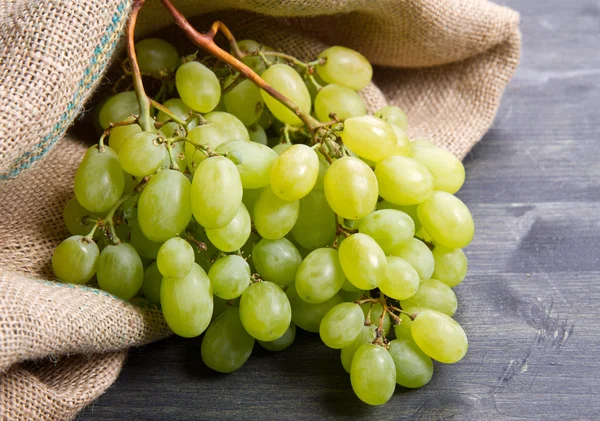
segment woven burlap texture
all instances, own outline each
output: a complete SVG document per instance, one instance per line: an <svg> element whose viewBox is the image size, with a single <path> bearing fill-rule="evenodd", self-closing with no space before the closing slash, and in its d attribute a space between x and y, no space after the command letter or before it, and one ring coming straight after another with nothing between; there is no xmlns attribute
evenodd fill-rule
<svg viewBox="0 0 600 421"><path fill-rule="evenodd" d="M107 389L116 378L126 357L126 350L170 335L159 311L141 301L129 304L92 288L54 284L49 264L54 247L68 235L62 223L62 209L72 194L72 177L87 145L74 135L63 136L97 85L123 31L131 0L20 0L0 3L0 181L0 244L0 420L69 420ZM361 93L372 110L386 103L398 104L408 112L411 136L428 137L462 158L491 125L503 92L518 63L520 47L517 12L482 0L241 0L182 0L173 2L187 16L198 16L192 20L201 31L216 17L229 25L239 38L250 37L303 58L312 58L327 45L346 45L362 52L376 65L374 83ZM141 14L138 34L145 37L172 23L157 0L148 1ZM171 40L177 31L163 31Z"/></svg>

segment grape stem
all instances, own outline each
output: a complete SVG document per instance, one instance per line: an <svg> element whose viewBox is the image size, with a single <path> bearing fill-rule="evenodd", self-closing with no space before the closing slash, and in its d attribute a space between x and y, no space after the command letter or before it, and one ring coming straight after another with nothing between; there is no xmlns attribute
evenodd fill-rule
<svg viewBox="0 0 600 421"><path fill-rule="evenodd" d="M185 126L189 123L181 119L170 110L169 109L158 102L150 98L148 98L152 106L153 107L162 112L166 114L170 119L179 124Z"/></svg>
<svg viewBox="0 0 600 421"><path fill-rule="evenodd" d="M190 232L186 232L186 240L190 242L195 245L198 249L200 251L205 251L207 250L207 246L204 242L197 240Z"/></svg>
<svg viewBox="0 0 600 421"><path fill-rule="evenodd" d="M100 153L104 152L105 145L104 142L105 138L110 135L111 130L116 127L131 125L137 123L137 119L129 121L128 121L128 120L117 123L110 123L108 128L105 129L100 137L99 141L98 142L98 149Z"/></svg>
<svg viewBox="0 0 600 421"><path fill-rule="evenodd" d="M87 235L83 237L83 241L88 243L93 241L93 236L95 232L100 225L102 225L103 221L101 219L97 219L95 223L90 231Z"/></svg>
<svg viewBox="0 0 600 421"><path fill-rule="evenodd" d="M416 316L417 318L417 313L410 313L403 310L394 306L389 306L389 309L392 311L405 314L412 320L415 320Z"/></svg>
<svg viewBox="0 0 600 421"><path fill-rule="evenodd" d="M172 16L175 22L194 43L227 64L235 69L285 106L296 114L314 136L315 129L319 122L308 114L302 111L297 105L271 86L249 67L238 59L216 45L214 38L219 31L227 38L236 56L242 57L242 53L239 49L233 35L225 25L221 22L217 21L213 23L209 31L202 33L196 31L180 12L174 7L170 0L161 0L163 4ZM136 0L134 5L142 0Z"/></svg>
<svg viewBox="0 0 600 421"><path fill-rule="evenodd" d="M117 234L116 235L114 220L114 215L118 208L125 202L133 197L137 196L138 192L133 192L126 195L122 196L108 212L104 218L103 223L105 231L105 235L112 241L115 246L121 243L121 241Z"/></svg>

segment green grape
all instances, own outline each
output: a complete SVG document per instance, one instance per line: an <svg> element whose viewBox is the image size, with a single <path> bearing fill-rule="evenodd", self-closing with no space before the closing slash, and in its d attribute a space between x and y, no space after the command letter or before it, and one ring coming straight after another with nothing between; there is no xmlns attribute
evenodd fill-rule
<svg viewBox="0 0 600 421"><path fill-rule="evenodd" d="M125 180L123 172L113 151L109 148L105 146L105 152L93 154L85 157L79 166L75 175L74 184L74 189L77 200L86 210L93 212L102 213L108 211L119 199L124 189Z"/></svg>
<svg viewBox="0 0 600 421"><path fill-rule="evenodd" d="M461 283L464 279L468 270L468 264L467 259L464 253L461 249L449 249L440 245L436 245L433 251L434 263L435 261L434 270L432 276L450 287L454 287Z"/></svg>
<svg viewBox="0 0 600 421"><path fill-rule="evenodd" d="M411 149L413 149L419 147L436 147L436 145L429 140L425 139L413 139L411 142Z"/></svg>
<svg viewBox="0 0 600 421"><path fill-rule="evenodd" d="M156 262L162 275L166 277L170 277L181 278L188 274L194 264L195 258L194 251L191 245L185 240L179 237L173 237L164 242L160 248L158 253Z"/></svg>
<svg viewBox="0 0 600 421"><path fill-rule="evenodd" d="M377 287L386 275L386 267L387 263L385 254L379 245L370 237L364 234L358 233L350 236L343 240L339 248L339 257L342 268L349 281L355 286L363 290L369 290Z"/></svg>
<svg viewBox="0 0 600 421"><path fill-rule="evenodd" d="M397 144L397 137L391 125L382 120L370 115L347 118L344 122L344 127L340 134L343 141L346 146L359 156L373 162L377 163L392 155L396 148Z"/></svg>
<svg viewBox="0 0 600 421"><path fill-rule="evenodd" d="M319 54L319 58L323 58L326 60L324 64L317 65L317 73L325 82L338 84L357 91L367 86L371 80L373 72L372 67L368 60L360 53L352 49L340 46L333 46L328 48Z"/></svg>
<svg viewBox="0 0 600 421"><path fill-rule="evenodd" d="M227 112L215 111L204 116L205 120L217 124L227 134L229 138L228 140L243 140L250 141L248 131L243 123L235 116Z"/></svg>
<svg viewBox="0 0 600 421"><path fill-rule="evenodd" d="M148 38L135 43L135 48L138 64L141 72L160 75L164 73L172 73L180 63L179 54L173 45L162 39L158 38Z"/></svg>
<svg viewBox="0 0 600 421"><path fill-rule="evenodd" d="M352 387L357 396L364 402L370 405L381 405L386 403L394 393L396 384L396 373L393 360L387 349L381 346L370 344L362 344L356 351L352 359L350 374Z"/></svg>
<svg viewBox="0 0 600 421"><path fill-rule="evenodd" d="M420 349L427 355L433 359L443 363L451 364L460 361L466 353L468 348L468 341L465 333L461 326L449 316L434 310L424 310L419 312L411 327L411 332L414 340Z"/></svg>
<svg viewBox="0 0 600 421"><path fill-rule="evenodd" d="M54 274L61 282L77 284L83 284L89 281L93 277L96 272L98 257L100 252L96 243L92 240L88 240L80 235L73 235L60 243L54 252L52 259L52 269Z"/></svg>
<svg viewBox="0 0 600 421"><path fill-rule="evenodd" d="M326 313L335 306L343 302L342 298L337 294L330 299L322 303L316 304L312 304L305 301L298 296L294 282L286 288L286 294L290 302L292 310L292 322L297 326L306 331L315 333L319 333L320 324Z"/></svg>
<svg viewBox="0 0 600 421"><path fill-rule="evenodd" d="M216 150L219 145L229 141L229 136L220 125L213 123L207 123L194 128L189 132L187 138L190 142L185 142L185 155L188 169L193 174L198 166L206 157L205 153L201 150L197 150L196 146L200 146L207 147L212 150Z"/></svg>
<svg viewBox="0 0 600 421"><path fill-rule="evenodd" d="M100 154L106 154L116 158L119 156L117 154L112 148L104 146L102 152L100 152L98 144L95 144L87 149L85 155L84 154L84 159L88 157Z"/></svg>
<svg viewBox="0 0 600 421"><path fill-rule="evenodd" d="M137 124L130 124L123 126L117 126L111 129L110 134L108 141L108 145L118 154L123 144L128 140L134 135L142 131L141 127ZM129 117L124 121L133 121L135 117Z"/></svg>
<svg viewBox="0 0 600 421"><path fill-rule="evenodd" d="M139 108L136 95L134 91L127 91L116 94L105 101L100 108L98 118L100 125L103 129L107 129L111 123L118 123L124 121L132 115L139 115Z"/></svg>
<svg viewBox="0 0 600 421"><path fill-rule="evenodd" d="M283 237L290 232L298 219L299 209L299 201L292 202L283 200L276 196L270 186L264 189L254 207L253 212L253 220L256 229L261 236L268 239L278 239Z"/></svg>
<svg viewBox="0 0 600 421"><path fill-rule="evenodd" d="M214 321L208 328L202 340L201 351L201 357L203 361L209 368L222 373L230 373L240 368L248 359L252 352L255 341L255 339L247 333L240 320L240 312L236 307L231 307L217 317Z"/></svg>
<svg viewBox="0 0 600 421"><path fill-rule="evenodd" d="M144 274L143 264L139 256L134 247L127 243L123 243L116 245L109 245L103 249L98 260L97 269L97 278L98 284L101 289L114 295L124 300L128 300L137 294L143 284Z"/></svg>
<svg viewBox="0 0 600 421"><path fill-rule="evenodd" d="M191 191L191 204L194 217L203 227L211 229L221 228L227 225L236 215L241 203L243 192L242 184L238 170L231 160L224 157L216 156L202 161L194 173Z"/></svg>
<svg viewBox="0 0 600 421"><path fill-rule="evenodd" d="M279 155L280 155L294 145L290 143L280 143L271 148Z"/></svg>
<svg viewBox="0 0 600 421"><path fill-rule="evenodd" d="M432 194L434 185L433 177L426 167L413 159L401 156L391 156L378 163L375 169L375 174L377 178L379 189L379 195L389 202L398 205L412 205L421 203L425 200Z"/></svg>
<svg viewBox="0 0 600 421"><path fill-rule="evenodd" d="M458 249L467 246L472 240L474 233L474 223L470 212L465 204L459 199L449 193L440 191L434 191L429 199L420 204L417 210L419 219L423 227L432 238L434 242L448 248Z"/></svg>
<svg viewBox="0 0 600 421"><path fill-rule="evenodd" d="M286 332L290 325L291 319L291 307L287 296L279 286L273 283L266 281L254 283L247 288L241 296L240 305L240 316L243 326L250 335L259 340L264 341L272 341L278 339Z"/></svg>
<svg viewBox="0 0 600 421"><path fill-rule="evenodd" d="M291 67L285 64L275 64L270 67L261 74L264 81L291 101L296 104L299 110L307 114L310 113L311 105L310 95L307 88L299 74ZM292 111L266 92L261 89L261 94L264 101L268 108L275 118L287 124L298 126L302 124L302 120Z"/></svg>
<svg viewBox="0 0 600 421"><path fill-rule="evenodd" d="M191 110L181 99L177 98L171 98L163 103L162 105L171 111L177 117L182 120L186 120L190 115ZM157 122L165 122L171 119L165 112L159 111L156 118Z"/></svg>
<svg viewBox="0 0 600 421"><path fill-rule="evenodd" d="M198 336L205 331L211 321L213 310L213 296L210 280L200 265L194 264L191 271L183 278L163 278L160 295L163 315L168 325L175 334L184 337L189 338Z"/></svg>
<svg viewBox="0 0 600 421"><path fill-rule="evenodd" d="M301 263L296 274L295 281L296 290L300 298L310 303L320 303L330 299L339 292L345 280L345 276L339 261L338 251L330 248L320 248L311 252Z"/></svg>
<svg viewBox="0 0 600 421"><path fill-rule="evenodd" d="M248 130L249 136L251 141L267 146L268 144L268 140L267 135L264 128L258 124L254 124L250 126L249 125Z"/></svg>
<svg viewBox="0 0 600 421"><path fill-rule="evenodd" d="M404 111L400 108L396 106L389 105L381 108L373 114L374 116L395 125L404 131L408 131L408 119Z"/></svg>
<svg viewBox="0 0 600 421"><path fill-rule="evenodd" d="M324 317L320 325L320 336L324 344L329 347L335 349L341 349L351 345L361 333L365 320L364 315L359 305L352 303L341 303L332 308Z"/></svg>
<svg viewBox="0 0 600 421"><path fill-rule="evenodd" d="M103 216L101 213L97 213L91 212L81 206L75 197L70 199L63 211L63 219L68 232L72 235L85 235L91 230L94 225L94 221Z"/></svg>
<svg viewBox="0 0 600 421"><path fill-rule="evenodd" d="M314 101L315 112L318 120L325 122L331 120L330 114L334 113L339 120L344 120L353 117L361 116L366 114L366 108L364 103L360 96L353 90L344 86L331 84L324 87L318 92Z"/></svg>
<svg viewBox="0 0 600 421"><path fill-rule="evenodd" d="M266 130L268 129L272 126L274 119L271 114L269 110L265 107L259 119L258 124Z"/></svg>
<svg viewBox="0 0 600 421"><path fill-rule="evenodd" d="M163 242L184 232L185 228L191 220L192 210L190 202L190 182L181 172L174 170L163 170L151 178L141 194L138 203L138 222L141 230L148 239L155 242Z"/></svg>
<svg viewBox="0 0 600 421"><path fill-rule="evenodd" d="M397 210L391 209L384 209L373 212L362 219L358 225L359 232L367 235L375 240L387 255L395 248L410 241L414 235L414 222L407 214Z"/></svg>
<svg viewBox="0 0 600 421"><path fill-rule="evenodd" d="M421 351L414 341L406 339L397 339L389 342L389 352L394 362L396 373L396 383L404 387L411 388L419 388L425 385L431 380L433 373L433 364L431 358Z"/></svg>
<svg viewBox="0 0 600 421"><path fill-rule="evenodd" d="M335 161L327 170L324 179L324 190L328 203L335 213L346 219L361 219L370 213L376 206L378 195L378 187L377 180L373 172L369 166L359 159L351 157L345 157Z"/></svg>
<svg viewBox="0 0 600 421"><path fill-rule="evenodd" d="M160 248L162 246L162 242L155 242L150 240L145 236L140 227L137 219L128 222L131 227L131 235L129 243L133 246L140 255L140 256L151 259L156 259Z"/></svg>
<svg viewBox="0 0 600 421"><path fill-rule="evenodd" d="M366 319L370 310L370 320L372 325L379 326L379 321L380 321L383 310L381 303L367 303L360 304L360 306ZM383 323L382 325L384 333L388 333L391 326L391 322L389 314L386 312L383 316Z"/></svg>
<svg viewBox="0 0 600 421"><path fill-rule="evenodd" d="M206 113L210 112L216 107L220 100L221 94L221 90L219 82L216 76L212 71L202 64L196 61L191 61L181 65L177 70L175 77L175 82L177 90L183 102L189 107L197 112Z"/></svg>
<svg viewBox="0 0 600 421"><path fill-rule="evenodd" d="M457 298L452 289L445 284L435 279L430 279L421 283L416 293L410 297L404 300L400 300L400 303L403 308L418 307L435 310L450 316L454 314L458 306Z"/></svg>
<svg viewBox="0 0 600 421"><path fill-rule="evenodd" d="M165 157L167 152L165 146L160 141L159 134L146 131L142 131L131 136L121 147L118 155L121 166L125 172L137 177L141 177L152 174L159 168Z"/></svg>
<svg viewBox="0 0 600 421"><path fill-rule="evenodd" d="M287 201L296 201L307 195L314 187L318 177L319 171L319 160L317 154L309 146L302 144L297 144L292 146L278 156L275 160L271 168L270 175L270 182L273 192L280 198Z"/></svg>
<svg viewBox="0 0 600 421"><path fill-rule="evenodd" d="M288 240L284 238L273 240L263 238L254 247L252 251L252 261L258 273L265 280L283 286L287 285L294 282L298 269L302 262L302 257L296 247Z"/></svg>
<svg viewBox="0 0 600 421"><path fill-rule="evenodd" d="M325 175L330 165L319 151L317 154L319 158L319 173L314 187L313 190L322 191L324 190L324 181Z"/></svg>
<svg viewBox="0 0 600 421"><path fill-rule="evenodd" d="M329 206L323 191L314 190L300 200L298 218L291 232L294 239L301 246L309 250L313 250L332 243L334 239L336 230L336 218L334 213Z"/></svg>
<svg viewBox="0 0 600 421"><path fill-rule="evenodd" d="M229 300L234 299L240 296L250 284L250 278L251 274L249 266L245 259L237 255L229 255L215 261L209 270L208 275L212 285L214 295L224 300Z"/></svg>
<svg viewBox="0 0 600 421"><path fill-rule="evenodd" d="M183 172L186 168L187 164L185 156L185 146L184 142L177 142L172 144L172 153L175 158L175 162L177 165L179 170ZM165 156L161 165L161 169L169 169L171 166L171 161L169 153L165 153ZM172 122L168 124L173 124Z"/></svg>
<svg viewBox="0 0 600 421"><path fill-rule="evenodd" d="M260 50L261 51L274 51L274 49L270 47L265 46L253 40L242 40L237 43L239 50L247 54L241 61L253 70L260 75L265 71L267 67L263 59L259 55L253 54ZM267 61L272 62L279 61L275 58L271 57L272 58L267 58Z"/></svg>
<svg viewBox="0 0 600 421"><path fill-rule="evenodd" d="M232 307L232 306L228 304L228 300L224 300L214 295L213 300L213 312L211 320L211 322L215 320L217 317L223 313L228 309Z"/></svg>
<svg viewBox="0 0 600 421"><path fill-rule="evenodd" d="M263 190L264 189L244 189L243 192L242 202L246 207L250 211L254 209L254 205L258 200Z"/></svg>
<svg viewBox="0 0 600 421"><path fill-rule="evenodd" d="M257 341L261 347L269 351L277 352L282 351L286 349L293 344L295 338L296 330L296 326L292 323L286 332L279 338L273 341Z"/></svg>
<svg viewBox="0 0 600 421"><path fill-rule="evenodd" d="M429 171L433 177L435 190L443 191L454 194L461 188L465 180L465 170L461 161L448 151L437 147L426 146L414 147L413 145L412 150L411 157L425 166Z"/></svg>
<svg viewBox="0 0 600 421"><path fill-rule="evenodd" d="M408 262L417 272L419 275L420 281L422 282L431 278L434 268L434 259L431 250L420 240L413 238L406 243L394 249L390 254L401 258Z"/></svg>
<svg viewBox="0 0 600 421"><path fill-rule="evenodd" d="M361 295L364 291L356 287L346 279L345 279L344 283L341 288L340 293L343 291L354 293L361 293ZM360 295L356 296L360 298Z"/></svg>
<svg viewBox="0 0 600 421"><path fill-rule="evenodd" d="M390 202L384 200L377 203L377 210L388 209L392 209L399 210L405 213L410 216L414 223L415 227L415 233L421 229L421 224L418 218L417 211L417 205L412 205L404 206L396 205Z"/></svg>
<svg viewBox="0 0 600 421"><path fill-rule="evenodd" d="M240 163L236 165L239 172L244 189L253 189L262 188L268 186L270 182L271 169L278 156L275 151L267 146L258 143L241 140L232 140L217 146L216 152L223 154L233 153Z"/></svg>
<svg viewBox="0 0 600 421"><path fill-rule="evenodd" d="M153 262L145 269L144 274L143 282L141 288L143 295L150 301L155 304L160 304L160 291L163 277L159 270L156 262Z"/></svg>
<svg viewBox="0 0 600 421"><path fill-rule="evenodd" d="M351 372L351 368L352 360L357 349L364 344L370 343L375 339L376 335L376 326L373 325L369 326L362 326L361 332L351 345L348 346L341 349L340 357L343 368L349 373Z"/></svg>
<svg viewBox="0 0 600 421"><path fill-rule="evenodd" d="M419 287L420 279L417 272L408 262L401 258L394 256L387 256L386 276L379 285L379 289L386 295L397 300L405 300L413 296L417 291Z"/></svg>
<svg viewBox="0 0 600 421"><path fill-rule="evenodd" d="M232 252L240 249L246 242L249 239L251 231L251 218L249 213L243 203L241 203L233 219L228 224L223 227L214 229L206 229L206 234L211 243L221 251L224 252Z"/></svg>
<svg viewBox="0 0 600 421"><path fill-rule="evenodd" d="M396 136L396 143L395 148L392 155L403 156L409 156L412 150L411 143L405 131L399 127L395 125L390 123L390 125L394 131Z"/></svg>
<svg viewBox="0 0 600 421"><path fill-rule="evenodd" d="M264 103L260 92L260 88L253 82L248 79L243 80L234 87L224 94L224 101L227 112L237 117L245 126L250 126L258 121L262 113L264 107ZM232 82L236 77L230 76L224 85L225 90Z"/></svg>

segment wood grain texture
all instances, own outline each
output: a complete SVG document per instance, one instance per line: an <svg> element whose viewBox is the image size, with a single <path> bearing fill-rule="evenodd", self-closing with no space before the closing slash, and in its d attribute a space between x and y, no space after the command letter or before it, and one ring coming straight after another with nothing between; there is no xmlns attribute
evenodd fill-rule
<svg viewBox="0 0 600 421"><path fill-rule="evenodd" d="M468 277L456 290L460 304L456 317L468 333L471 347L465 359L456 365L437 365L432 382L421 390L411 391L400 388L386 406L374 408L361 404L351 391L349 377L339 363L339 352L324 347L316 336L300 332L294 347L275 355L258 348L245 366L233 375L218 375L205 368L200 360L200 341L172 338L132 352L120 379L105 395L78 417L82 420L213 420L238 419L292 420L309 419L439 420L597 420L600 416L600 270L600 4L596 0L512 0L502 2L521 11L524 49L522 63L507 91L494 127L466 159L467 181L459 195L473 211L477 229L475 240L467 250L470 266Z"/></svg>

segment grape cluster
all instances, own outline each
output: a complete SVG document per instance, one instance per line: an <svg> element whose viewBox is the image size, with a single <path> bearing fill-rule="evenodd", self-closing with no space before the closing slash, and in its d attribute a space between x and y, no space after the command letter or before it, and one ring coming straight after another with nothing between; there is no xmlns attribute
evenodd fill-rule
<svg viewBox="0 0 600 421"><path fill-rule="evenodd" d="M95 276L100 288L127 301L140 293L160 307L170 328L183 338L203 334L201 360L214 370L226 373L239 369L249 357L256 341L268 351L282 351L294 342L296 327L319 334L326 346L341 350L341 362L359 399L375 406L389 401L397 384L411 388L422 387L432 378L434 361L457 363L467 352L467 339L461 327L451 318L458 306L452 289L466 277L467 261L461 249L470 243L475 229L468 208L454 195L464 183L464 167L452 154L424 140L408 140L406 116L400 108L388 105L370 116L358 92L370 82L373 68L359 52L337 46L326 49L313 62L304 62L248 39L235 44L243 63L295 106L283 103L240 73L211 57L181 59L173 45L159 39L145 39L135 45L140 72L174 88L173 98L151 102L150 126L144 127L140 92L124 91L104 101L96 115L104 132L98 144L88 149L74 177L75 196L63 211L66 226L71 235L56 248L51 263L58 280L83 285Z"/></svg>

